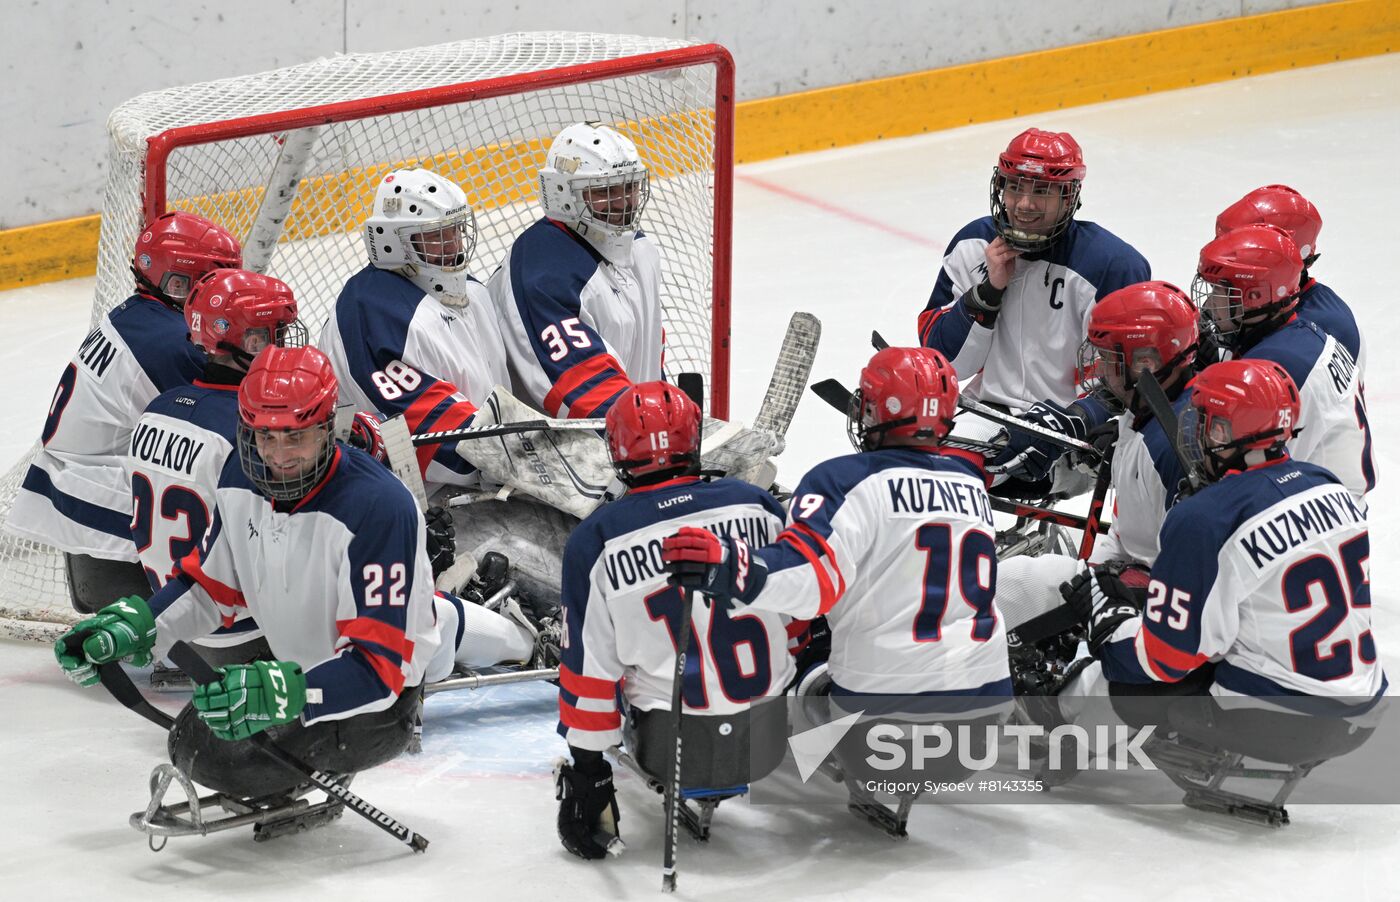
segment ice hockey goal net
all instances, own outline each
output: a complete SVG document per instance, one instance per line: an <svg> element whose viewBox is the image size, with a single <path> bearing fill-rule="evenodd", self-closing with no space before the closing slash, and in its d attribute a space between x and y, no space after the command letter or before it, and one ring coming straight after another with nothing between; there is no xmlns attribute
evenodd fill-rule
<svg viewBox="0 0 1400 902"><path fill-rule="evenodd" d="M705 374L710 413L727 416L733 96L733 62L723 47L662 38L580 33L519 33L396 52L338 56L281 70L144 94L121 105L109 118L109 175L103 204L94 321L133 292L129 255L142 224L167 210L191 210L221 223L244 241L246 264L288 281L314 337L346 279L366 263L360 229L380 176L405 164L429 167L462 185L477 212L479 233L473 268L482 281L496 268L514 236L537 218L537 172L553 134L575 121L598 120L631 136L652 173L652 195L642 226L661 248L668 371ZM74 620L57 551L4 534L0 536L0 635L42 639ZM7 516L27 459L0 482L0 516Z"/></svg>

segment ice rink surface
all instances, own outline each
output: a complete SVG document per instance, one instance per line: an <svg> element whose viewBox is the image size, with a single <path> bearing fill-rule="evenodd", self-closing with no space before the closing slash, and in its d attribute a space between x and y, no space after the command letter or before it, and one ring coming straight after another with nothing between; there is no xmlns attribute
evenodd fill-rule
<svg viewBox="0 0 1400 902"><path fill-rule="evenodd" d="M1383 657L1400 639L1400 598L1389 553L1400 549L1400 354L1389 356L1391 329L1400 330L1393 278L1397 244L1376 233L1400 208L1393 157L1400 140L1400 55L1390 55L740 167L736 187L732 412L753 418L790 311L811 310L823 320L825 338L812 375L855 382L873 327L896 343L911 342L947 242L962 224L986 212L988 175L1002 146L1026 126L1070 131L1084 147L1088 168L1080 217L1099 222L1142 250L1155 276L1187 287L1217 212L1251 188L1279 181L1294 186L1321 208L1325 222L1315 274L1354 306L1369 344L1367 389L1381 483L1371 497L1376 633ZM555 839L550 760L566 748L554 732L555 696L542 684L438 695L426 707L426 750L359 777L354 790L433 840L426 856L414 856L353 815L312 833L255 844L246 830L181 840L152 855L126 818L147 803L146 775L164 756L164 735L95 688L84 691L63 680L48 649L0 640L0 850L5 898L416 899L654 898L658 892L662 820L659 800L628 774L618 772L626 855L591 865L569 857ZM1389 806L1291 806L1292 825L1273 831L1175 806L915 806L908 841L895 842L839 809L793 811L730 802L719 810L709 845L681 841L679 898L850 899L1400 899L1400 808ZM8 390L0 463L16 459L37 436L56 378L88 327L92 279L11 291L0 297L0 364ZM842 419L809 395L791 426L781 479L791 485L813 462L847 451ZM184 697L163 695L156 702L173 713Z"/></svg>

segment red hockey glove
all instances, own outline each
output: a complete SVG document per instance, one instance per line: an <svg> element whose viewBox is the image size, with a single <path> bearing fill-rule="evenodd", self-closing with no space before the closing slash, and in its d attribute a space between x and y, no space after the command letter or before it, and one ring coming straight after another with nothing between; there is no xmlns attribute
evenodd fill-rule
<svg viewBox="0 0 1400 902"><path fill-rule="evenodd" d="M753 561L747 543L730 537L719 537L706 530L692 527L682 527L676 534L664 540L662 546L662 560L669 574L668 582L726 602L732 599L748 601L758 594L767 568L751 566Z"/></svg>
<svg viewBox="0 0 1400 902"><path fill-rule="evenodd" d="M379 426L381 421L378 414L362 411L355 414L350 428L349 445L365 451L381 463L387 463L387 453Z"/></svg>

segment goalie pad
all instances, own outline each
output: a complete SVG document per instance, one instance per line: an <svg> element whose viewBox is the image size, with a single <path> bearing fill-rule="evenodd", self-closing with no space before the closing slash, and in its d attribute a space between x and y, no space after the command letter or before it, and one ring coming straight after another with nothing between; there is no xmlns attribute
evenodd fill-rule
<svg viewBox="0 0 1400 902"><path fill-rule="evenodd" d="M726 476L742 480L764 489L771 487L776 479L777 470L771 459L781 453L785 447L784 438L771 432L750 428L737 421L727 422L706 417L702 429L701 449L703 470L721 472Z"/></svg>
<svg viewBox="0 0 1400 902"><path fill-rule="evenodd" d="M479 470L484 479L508 487L581 519L598 507L606 499L606 491L614 476L606 445L601 435L589 430L541 430L460 441L457 446L460 455ZM503 387L497 386L478 413L473 425L503 424L539 419L539 413L514 397Z"/></svg>
<svg viewBox="0 0 1400 902"><path fill-rule="evenodd" d="M608 489L614 482L614 474L604 438L592 430L542 430L460 441L457 452L480 471L484 480L506 486L582 520L609 497ZM702 467L768 489L776 479L776 468L771 459L785 448L782 437L738 423L706 418L702 432ZM540 419L539 414L498 385L479 412L474 425L503 424Z"/></svg>

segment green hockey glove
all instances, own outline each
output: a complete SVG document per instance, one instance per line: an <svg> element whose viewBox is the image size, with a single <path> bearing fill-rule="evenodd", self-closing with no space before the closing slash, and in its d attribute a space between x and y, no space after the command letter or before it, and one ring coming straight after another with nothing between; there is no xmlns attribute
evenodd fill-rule
<svg viewBox="0 0 1400 902"><path fill-rule="evenodd" d="M272 726L291 722L299 716L306 704L306 680L299 663L284 661L261 661L243 665L233 665L221 668L222 676L219 681L195 686L192 702L199 716L219 738L227 740L243 740Z"/></svg>
<svg viewBox="0 0 1400 902"><path fill-rule="evenodd" d="M123 661L139 667L149 665L152 660L151 652L156 636L155 620L146 602L138 596L127 596L103 608L93 617L81 621L64 634L55 644L55 654L60 666L68 677L81 686L90 686L98 681L97 666L115 661Z"/></svg>

